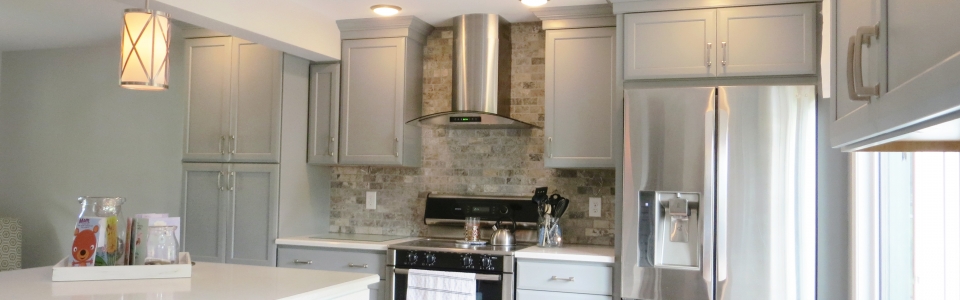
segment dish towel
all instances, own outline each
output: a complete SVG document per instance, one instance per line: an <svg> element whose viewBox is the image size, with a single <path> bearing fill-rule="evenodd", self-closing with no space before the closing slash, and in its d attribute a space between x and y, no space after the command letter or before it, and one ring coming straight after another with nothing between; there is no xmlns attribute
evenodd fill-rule
<svg viewBox="0 0 960 300"><path fill-rule="evenodd" d="M476 300L476 274L470 273L450 272L410 269L407 278L407 292L406 299L415 300Z"/></svg>

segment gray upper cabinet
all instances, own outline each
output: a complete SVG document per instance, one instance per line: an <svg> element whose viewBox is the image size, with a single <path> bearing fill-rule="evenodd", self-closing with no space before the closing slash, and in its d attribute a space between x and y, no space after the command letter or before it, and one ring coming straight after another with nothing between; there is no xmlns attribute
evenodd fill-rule
<svg viewBox="0 0 960 300"><path fill-rule="evenodd" d="M960 7L960 2L943 0L896 1L871 0L833 1L835 15L833 65L835 119L830 129L830 145L848 151L864 150L875 146L901 144L910 146L906 149L895 146L884 151L894 149L916 151L956 151L956 144L943 142L960 140L955 133L956 124L960 109L957 99L960 92L960 54L960 31L955 30L960 24L960 19L955 16Z"/></svg>
<svg viewBox="0 0 960 300"><path fill-rule="evenodd" d="M182 213L183 219L182 244L184 251L190 252L193 260L197 261L272 266L276 265L276 247L275 243L278 233L279 164L229 164L207 163L187 163L183 165L184 173L184 181Z"/></svg>
<svg viewBox="0 0 960 300"><path fill-rule="evenodd" d="M616 62L616 29L611 27L546 30L545 125L544 132L546 149L545 166L553 168L614 168L614 115L617 110L615 98L616 88L615 70Z"/></svg>
<svg viewBox="0 0 960 300"><path fill-rule="evenodd" d="M626 14L624 18L624 76L625 80L638 79L650 79L788 75L816 75L816 44L817 14L815 3L776 5Z"/></svg>
<svg viewBox="0 0 960 300"><path fill-rule="evenodd" d="M693 77L711 77L716 75L716 13L716 9L626 14L624 18L624 57L625 61L624 72L624 79L688 78Z"/></svg>
<svg viewBox="0 0 960 300"><path fill-rule="evenodd" d="M815 35L817 26L817 8L815 3L726 8L717 9L717 38L720 64L718 68L718 76L748 76L816 74L817 58L817 43Z"/></svg>
<svg viewBox="0 0 960 300"><path fill-rule="evenodd" d="M342 38L339 130L338 150L335 154L338 165L376 165L419 166L421 162L421 127L405 122L420 116L422 103L423 42L433 27L414 17L400 17L388 19L379 18L338 21Z"/></svg>
<svg viewBox="0 0 960 300"><path fill-rule="evenodd" d="M308 164L327 165L333 165L338 163L338 155L340 99L340 64L335 64L310 65L309 117L308 126L308 153L307 160Z"/></svg>
<svg viewBox="0 0 960 300"><path fill-rule="evenodd" d="M263 46L232 37L186 39L186 68L188 72L188 92L183 161L188 162L246 162L279 163L280 122L282 87L282 53Z"/></svg>

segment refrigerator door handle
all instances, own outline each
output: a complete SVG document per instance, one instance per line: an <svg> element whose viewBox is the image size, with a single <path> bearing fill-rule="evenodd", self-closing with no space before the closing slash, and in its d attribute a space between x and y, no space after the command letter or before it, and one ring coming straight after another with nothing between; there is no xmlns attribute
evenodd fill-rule
<svg viewBox="0 0 960 300"><path fill-rule="evenodd" d="M715 256L715 223L714 210L716 198L714 194L715 188L715 175L716 155L715 151L716 133L716 92L714 91L710 96L708 108L705 114L704 139L705 174L704 179L704 196L701 205L701 212L700 217L703 225L701 233L702 239L701 249L702 273L702 277L709 288L714 285ZM715 296L710 291L708 299L713 300Z"/></svg>
<svg viewBox="0 0 960 300"><path fill-rule="evenodd" d="M717 158L716 201L717 205L716 222L716 244L717 290L719 295L722 287L727 278L727 265L728 205L728 178L729 174L728 170L729 166L729 120L730 114L725 91L721 86L719 93L717 108Z"/></svg>

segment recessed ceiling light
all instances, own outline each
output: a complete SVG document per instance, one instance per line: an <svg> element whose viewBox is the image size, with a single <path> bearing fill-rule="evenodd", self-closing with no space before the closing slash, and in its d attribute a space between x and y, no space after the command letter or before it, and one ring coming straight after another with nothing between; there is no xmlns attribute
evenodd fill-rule
<svg viewBox="0 0 960 300"><path fill-rule="evenodd" d="M546 4L549 0L520 0L520 2L528 6L534 7L539 6Z"/></svg>
<svg viewBox="0 0 960 300"><path fill-rule="evenodd" d="M375 13L382 16L389 16L396 15L401 9L402 8L398 6L388 5L375 5L371 7L371 9Z"/></svg>

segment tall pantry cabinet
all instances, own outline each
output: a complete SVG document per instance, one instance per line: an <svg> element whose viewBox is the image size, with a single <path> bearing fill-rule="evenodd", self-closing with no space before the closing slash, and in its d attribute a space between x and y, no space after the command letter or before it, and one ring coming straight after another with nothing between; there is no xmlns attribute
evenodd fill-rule
<svg viewBox="0 0 960 300"><path fill-rule="evenodd" d="M186 39L186 65L189 86L185 124L183 162L182 247L197 261L270 266L276 266L276 239L278 235L278 221L280 162L281 105L283 93L284 53L228 35L213 37L190 38Z"/></svg>

